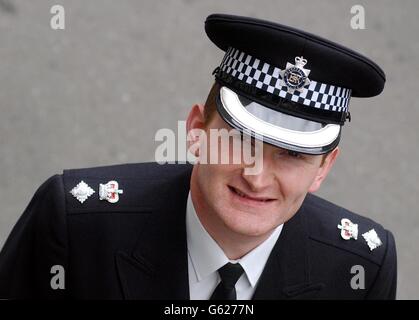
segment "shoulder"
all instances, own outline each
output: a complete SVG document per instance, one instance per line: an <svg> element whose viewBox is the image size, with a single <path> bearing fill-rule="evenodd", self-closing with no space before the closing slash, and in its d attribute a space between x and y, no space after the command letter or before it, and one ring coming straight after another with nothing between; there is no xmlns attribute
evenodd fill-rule
<svg viewBox="0 0 419 320"><path fill-rule="evenodd" d="M181 164L177 163L169 164L159 164L155 162L145 162L143 163L138 163L122 164L106 166L72 169L68 169L63 171L64 178L77 177L91 177L104 178L108 177L131 178L160 179L168 178L190 171L192 166L188 164Z"/></svg>
<svg viewBox="0 0 419 320"><path fill-rule="evenodd" d="M395 253L389 252L395 250L393 235L380 224L371 219L350 211L312 194L308 194L303 204L303 210L308 228L309 232L309 238L322 246L330 247L367 260L377 265L382 265L387 255L395 255ZM349 220L353 225L354 235L345 239L342 235L342 224ZM343 221L341 219L348 219Z"/></svg>
<svg viewBox="0 0 419 320"><path fill-rule="evenodd" d="M101 211L135 211L139 209L151 207L175 184L189 185L189 179L192 166L188 164L165 164L151 163L137 163L63 170L63 174L55 175L48 179L37 191L41 198L43 194L54 194L58 201L64 200L67 214L96 212Z"/></svg>

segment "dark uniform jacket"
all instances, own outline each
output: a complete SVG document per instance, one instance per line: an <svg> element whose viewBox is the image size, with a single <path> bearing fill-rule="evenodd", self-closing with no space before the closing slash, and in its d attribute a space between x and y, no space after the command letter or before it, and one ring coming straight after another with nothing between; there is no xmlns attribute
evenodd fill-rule
<svg viewBox="0 0 419 320"><path fill-rule="evenodd" d="M189 299L187 247L185 220L187 198L192 165L143 163L64 171L63 175L56 175L50 178L39 188L11 233L0 254L0 298L159 299ZM309 193L296 215L285 223L281 234L269 258L255 291L253 299L394 299L396 291L396 254L394 238L391 233L375 222L344 209ZM117 204L98 200L98 185L115 179L123 191ZM343 217L359 225L359 239L343 240L337 227ZM83 204L69 192L82 180L96 191ZM374 228L383 243L372 252L361 234ZM65 283L64 288L53 289L52 283L56 274L53 267L58 265L63 267ZM364 275L365 288L352 289L353 278ZM364 273L351 273L353 266L362 266Z"/></svg>

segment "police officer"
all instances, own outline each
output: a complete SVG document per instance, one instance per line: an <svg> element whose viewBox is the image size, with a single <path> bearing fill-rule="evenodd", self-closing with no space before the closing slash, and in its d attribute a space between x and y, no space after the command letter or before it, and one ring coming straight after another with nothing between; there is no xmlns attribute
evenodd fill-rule
<svg viewBox="0 0 419 320"><path fill-rule="evenodd" d="M351 97L373 97L383 90L386 75L373 61L345 47L306 32L275 23L246 17L212 14L205 21L206 34L226 54L214 72L215 80L205 105L196 104L191 109L187 122L188 132L198 129L205 133L211 130L234 129L244 136L251 131L263 145L261 170L254 174L246 174L246 163L208 164L199 161L194 165L144 163L72 170L51 177L40 187L11 233L0 255L0 298L23 298L202 299L394 299L396 294L396 250L393 235L377 223L313 195L318 190L337 159L342 127L350 117L349 102ZM205 140L194 138L189 142L197 156L213 151Z"/></svg>

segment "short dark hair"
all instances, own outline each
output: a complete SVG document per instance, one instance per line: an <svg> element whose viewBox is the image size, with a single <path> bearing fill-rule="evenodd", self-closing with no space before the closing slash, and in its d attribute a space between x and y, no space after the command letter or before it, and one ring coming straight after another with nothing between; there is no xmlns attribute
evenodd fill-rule
<svg viewBox="0 0 419 320"><path fill-rule="evenodd" d="M216 99L218 94L221 87L218 83L219 82L214 82L209 93L205 103L204 110L204 116L205 124L209 123L213 117L217 109L216 106Z"/></svg>

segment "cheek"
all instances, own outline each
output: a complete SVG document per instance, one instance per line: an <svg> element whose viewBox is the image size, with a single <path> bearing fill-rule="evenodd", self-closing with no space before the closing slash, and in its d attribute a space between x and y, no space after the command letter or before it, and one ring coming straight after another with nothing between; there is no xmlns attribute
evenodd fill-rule
<svg viewBox="0 0 419 320"><path fill-rule="evenodd" d="M214 165L208 164L210 165L200 165L200 179L202 189L209 193L213 195L219 193L225 192L226 186L232 177L236 174L237 168L231 165Z"/></svg>
<svg viewBox="0 0 419 320"><path fill-rule="evenodd" d="M277 180L280 185L281 192L285 198L290 198L291 201L294 198L298 198L306 194L315 179L317 171L314 167L310 166L302 166L304 165L296 166L287 164L281 166L281 168L277 170Z"/></svg>

